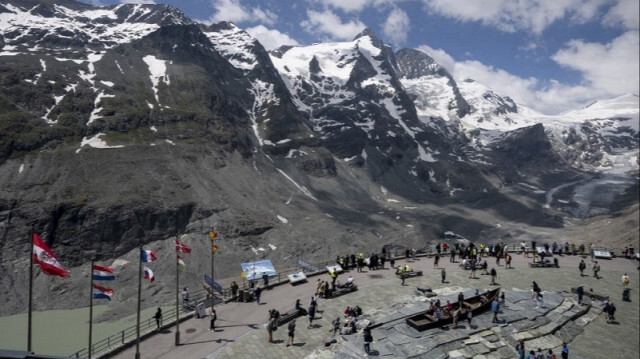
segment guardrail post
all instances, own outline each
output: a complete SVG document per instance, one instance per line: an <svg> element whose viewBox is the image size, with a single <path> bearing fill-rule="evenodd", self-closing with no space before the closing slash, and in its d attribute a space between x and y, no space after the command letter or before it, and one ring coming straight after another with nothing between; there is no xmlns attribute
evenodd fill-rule
<svg viewBox="0 0 640 359"><path fill-rule="evenodd" d="M125 333L123 330L121 333L121 343L124 344L125 342Z"/></svg>

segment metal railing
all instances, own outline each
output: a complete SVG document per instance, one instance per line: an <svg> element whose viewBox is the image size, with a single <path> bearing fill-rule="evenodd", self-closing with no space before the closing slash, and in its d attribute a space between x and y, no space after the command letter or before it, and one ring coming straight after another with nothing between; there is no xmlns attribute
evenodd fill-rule
<svg viewBox="0 0 640 359"><path fill-rule="evenodd" d="M111 349L117 348L135 340L138 326L134 325L106 338L92 344L92 357L99 357ZM140 324L140 335L141 337L156 330L156 325L154 317L146 319L141 319ZM164 310L160 325L162 327L175 324L176 320L176 307ZM196 299L192 301L194 304L204 301L208 298L208 293L203 289L192 293L192 297ZM88 358L88 348L84 348L68 356L71 358ZM180 319L183 320L192 315L192 310L180 312Z"/></svg>
<svg viewBox="0 0 640 359"><path fill-rule="evenodd" d="M92 357L97 358L101 357L110 351L128 344L135 340L136 336L136 326L134 325L106 338L92 344ZM292 268L280 272L275 276L270 277L270 285L274 286L290 282L287 275L304 270L302 267ZM140 338L156 330L156 325L154 317L146 319L140 321ZM175 306L163 311L163 319L161 323L161 327L175 325L176 319L176 311ZM199 303L206 301L210 298L210 291L202 289L192 293L194 306ZM330 261L327 261L313 264L318 267L318 272L311 272L305 271L307 275L315 275L326 271L326 266L336 262ZM88 354L88 348L84 348L68 356L71 358L87 358ZM230 288L223 288L221 295L223 301L228 301L232 296ZM180 320L186 319L193 315L193 310L189 310L180 314ZM243 280L239 287L243 289L248 289L250 285L249 281Z"/></svg>

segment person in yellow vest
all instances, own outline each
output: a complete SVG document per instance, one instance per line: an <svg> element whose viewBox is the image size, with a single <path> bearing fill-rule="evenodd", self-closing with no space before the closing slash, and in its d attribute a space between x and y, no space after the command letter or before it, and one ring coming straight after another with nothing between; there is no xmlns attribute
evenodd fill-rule
<svg viewBox="0 0 640 359"><path fill-rule="evenodd" d="M401 281L401 285L404 286L405 284L405 280L407 271L400 265L398 268L398 272L396 272L400 275ZM404 267L408 268L408 266L406 266Z"/></svg>
<svg viewBox="0 0 640 359"><path fill-rule="evenodd" d="M331 268L330 273L329 271L330 276L332 279L332 288L335 288L335 283L338 275L336 270L335 268Z"/></svg>
<svg viewBox="0 0 640 359"><path fill-rule="evenodd" d="M480 248L480 255L482 256L486 255L485 254L486 245L483 243L481 243Z"/></svg>

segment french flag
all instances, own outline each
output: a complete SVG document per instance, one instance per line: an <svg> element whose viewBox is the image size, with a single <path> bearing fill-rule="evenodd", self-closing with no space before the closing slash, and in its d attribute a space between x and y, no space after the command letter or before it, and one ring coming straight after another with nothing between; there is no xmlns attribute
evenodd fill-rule
<svg viewBox="0 0 640 359"><path fill-rule="evenodd" d="M111 281L116 279L115 278L114 270L113 268L96 265L93 265L93 271L92 276L93 280Z"/></svg>
<svg viewBox="0 0 640 359"><path fill-rule="evenodd" d="M144 279L148 280L149 282L153 283L155 280L154 274L152 270L145 266L144 269Z"/></svg>
<svg viewBox="0 0 640 359"><path fill-rule="evenodd" d="M96 299L106 299L110 301L112 297L113 293L113 290L109 288L104 287L97 285L93 284L93 298Z"/></svg>
<svg viewBox="0 0 640 359"><path fill-rule="evenodd" d="M156 260L156 251L152 250L143 250L145 249L141 250L141 256L142 262L149 263L147 262L152 262Z"/></svg>

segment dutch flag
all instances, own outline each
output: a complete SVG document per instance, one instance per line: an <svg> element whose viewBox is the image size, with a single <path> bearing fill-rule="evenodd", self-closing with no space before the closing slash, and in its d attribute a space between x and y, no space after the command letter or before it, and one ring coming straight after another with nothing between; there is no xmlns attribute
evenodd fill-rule
<svg viewBox="0 0 640 359"><path fill-rule="evenodd" d="M110 301L112 297L113 293L113 290L109 288L104 287L97 285L93 284L93 298L96 299L106 299Z"/></svg>
<svg viewBox="0 0 640 359"><path fill-rule="evenodd" d="M111 281L116 279L115 278L114 270L113 268L96 265L93 265L93 272L92 274L93 280Z"/></svg>
<svg viewBox="0 0 640 359"><path fill-rule="evenodd" d="M148 263L146 262L152 262L156 260L156 251L152 250L143 250L145 249L141 250L141 256L142 262Z"/></svg>

